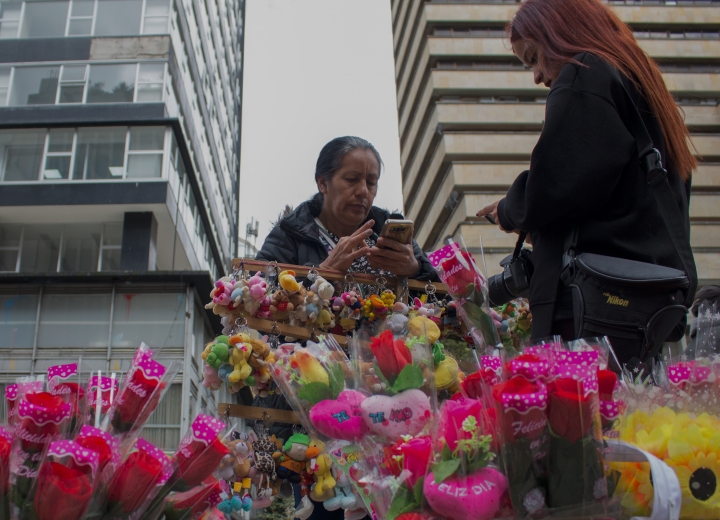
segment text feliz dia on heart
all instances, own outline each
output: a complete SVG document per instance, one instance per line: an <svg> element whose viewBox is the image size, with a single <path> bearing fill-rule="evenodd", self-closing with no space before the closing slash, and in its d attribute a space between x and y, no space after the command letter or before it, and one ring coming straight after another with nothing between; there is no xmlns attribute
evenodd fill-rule
<svg viewBox="0 0 720 520"><path fill-rule="evenodd" d="M463 497L468 496L469 491L475 495L479 495L489 491L498 485L488 480L483 483L479 483L470 487L461 487L443 483L438 487L438 491L445 494L456 497Z"/></svg>

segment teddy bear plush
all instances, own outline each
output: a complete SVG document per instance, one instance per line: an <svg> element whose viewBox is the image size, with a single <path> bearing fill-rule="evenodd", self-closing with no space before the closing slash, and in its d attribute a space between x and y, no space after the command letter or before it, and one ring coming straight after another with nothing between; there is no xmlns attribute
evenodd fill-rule
<svg viewBox="0 0 720 520"><path fill-rule="evenodd" d="M228 363L233 366L233 372L227 376L230 383L236 383L249 377L252 372L252 367L247 363L252 354L252 346L244 341L243 336L248 336L243 334L235 334L229 338L229 342L232 346L230 352Z"/></svg>
<svg viewBox="0 0 720 520"><path fill-rule="evenodd" d="M273 318L279 321L285 320L294 309L294 305L289 300L288 294L283 290L278 290L273 293L270 302L269 310Z"/></svg>
<svg viewBox="0 0 720 520"><path fill-rule="evenodd" d="M323 305L328 305L330 301L333 297L335 292L334 286L329 282L320 276L317 276L313 284L311 285L310 290L314 292L318 297L321 301Z"/></svg>
<svg viewBox="0 0 720 520"><path fill-rule="evenodd" d="M271 350L268 344L261 340L247 337L249 338L245 341L251 346L251 354L248 360L249 365L254 368L259 368L264 366L264 362L266 362L271 354Z"/></svg>
<svg viewBox="0 0 720 520"><path fill-rule="evenodd" d="M216 391L220 389L222 385L222 380L219 378L217 370L213 369L209 364L205 364L203 368L203 379L202 386L213 391Z"/></svg>

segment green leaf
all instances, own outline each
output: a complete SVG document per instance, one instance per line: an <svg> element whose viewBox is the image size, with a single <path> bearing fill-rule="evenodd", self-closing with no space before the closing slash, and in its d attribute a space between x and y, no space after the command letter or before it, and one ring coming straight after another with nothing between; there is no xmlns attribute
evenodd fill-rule
<svg viewBox="0 0 720 520"><path fill-rule="evenodd" d="M432 470L434 477L435 484L439 484L455 473L458 469L460 465L460 459L454 459L452 460L444 461L432 465Z"/></svg>
<svg viewBox="0 0 720 520"><path fill-rule="evenodd" d="M416 504L414 494L407 487L403 485L394 496L391 504L386 516L386 520L394 520L399 516L416 508Z"/></svg>
<svg viewBox="0 0 720 520"><path fill-rule="evenodd" d="M308 401L312 406L323 400L332 399L332 393L330 388L327 384L320 382L313 382L303 386L298 389L298 396L302 399Z"/></svg>
<svg viewBox="0 0 720 520"><path fill-rule="evenodd" d="M398 376L392 388L394 392L399 393L408 389L415 389L420 388L423 384L423 375L420 368L411 364L407 364L402 370Z"/></svg>
<svg viewBox="0 0 720 520"><path fill-rule="evenodd" d="M388 391L392 391L392 387L393 385L386 379L379 366L376 362L373 365L375 373L377 376L381 381L381 382L385 384Z"/></svg>
<svg viewBox="0 0 720 520"><path fill-rule="evenodd" d="M454 459L452 451L449 447L447 443L443 443L442 456L442 462Z"/></svg>
<svg viewBox="0 0 720 520"><path fill-rule="evenodd" d="M342 367L340 363L336 363L329 366L328 372L329 376L330 389L333 399L337 398L339 394L344 388L344 373Z"/></svg>
<svg viewBox="0 0 720 520"><path fill-rule="evenodd" d="M418 506L422 504L424 493L423 495L424 483L425 477L421 477L423 478L418 479L413 489L415 501Z"/></svg>

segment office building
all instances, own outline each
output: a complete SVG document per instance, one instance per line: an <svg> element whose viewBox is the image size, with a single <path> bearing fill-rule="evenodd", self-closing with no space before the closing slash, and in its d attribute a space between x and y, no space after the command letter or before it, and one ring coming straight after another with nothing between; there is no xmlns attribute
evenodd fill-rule
<svg viewBox="0 0 720 520"><path fill-rule="evenodd" d="M220 322L203 310L214 279L226 273L238 247L238 205L244 0L94 0L0 1L0 311L0 382L7 383L20 376L43 373L49 365L71 362L80 356L90 369L123 373L141 340L161 352L160 357L181 361L184 367L144 434L164 447L174 447L197 411L215 406L212 396L202 388L200 351L217 330Z"/></svg>
<svg viewBox="0 0 720 520"><path fill-rule="evenodd" d="M474 215L480 208L501 198L517 175L529 167L529 160L543 124L548 88L534 84L533 76L513 54L504 30L519 2L503 0L455 1L391 0L405 215L416 222L416 239L425 251L435 250L446 237L462 237L473 253L480 253L481 239L489 274L500 272L499 261L511 252L516 235L508 235ZM611 7L633 30L641 46L659 63L666 83L684 112L702 162L693 176L691 205L692 243L701 284L720 280L720 79L720 3L716 0L610 0Z"/></svg>

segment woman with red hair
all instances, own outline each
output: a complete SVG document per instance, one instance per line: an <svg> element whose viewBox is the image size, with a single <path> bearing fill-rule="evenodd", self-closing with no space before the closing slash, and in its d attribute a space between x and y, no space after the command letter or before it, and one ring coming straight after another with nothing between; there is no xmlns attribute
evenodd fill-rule
<svg viewBox="0 0 720 520"><path fill-rule="evenodd" d="M480 210L478 216L492 215L505 232L528 232L532 240L534 272L529 293L535 339L557 333L568 339L585 336L575 329L571 291L560 281L566 242L577 227L577 251L604 255L676 268L685 271L639 162L638 149L632 124L634 102L668 173L668 181L689 237L689 204L691 173L697 164L681 112L666 87L657 65L639 46L630 29L600 0L525 0L508 26L513 51L533 73L535 82L549 87L544 127L531 156L530 169L519 174L503 199ZM615 351L622 363L641 354L630 348L620 352ZM693 295L697 284L694 263L687 273Z"/></svg>

